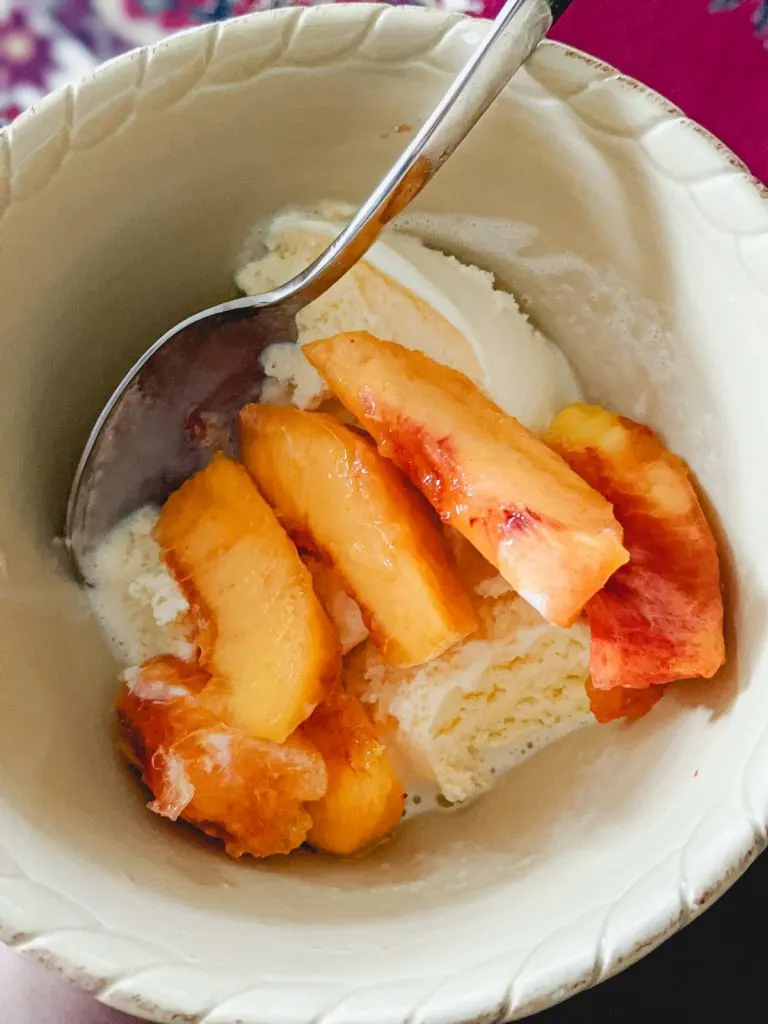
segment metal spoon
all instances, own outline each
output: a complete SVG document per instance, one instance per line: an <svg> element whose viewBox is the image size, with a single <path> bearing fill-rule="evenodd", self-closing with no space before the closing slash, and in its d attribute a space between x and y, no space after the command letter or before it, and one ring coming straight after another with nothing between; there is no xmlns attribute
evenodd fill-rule
<svg viewBox="0 0 768 1024"><path fill-rule="evenodd" d="M232 444L234 416L244 403L258 399L263 378L260 355L273 341L296 340L296 314L335 283L365 254L386 225L409 204L439 169L570 3L566 0L507 0L490 30L467 61L429 118L347 227L306 270L282 286L264 294L227 301L184 320L156 341L128 372L102 411L87 441L75 475L68 502L65 537L79 573L87 582L89 553L119 520L145 504L161 504L184 480L207 462L213 448Z"/></svg>

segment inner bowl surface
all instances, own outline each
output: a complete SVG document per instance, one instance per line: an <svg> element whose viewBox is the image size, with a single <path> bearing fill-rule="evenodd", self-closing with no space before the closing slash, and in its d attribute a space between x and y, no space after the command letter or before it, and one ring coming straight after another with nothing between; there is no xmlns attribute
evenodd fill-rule
<svg viewBox="0 0 768 1024"><path fill-rule="evenodd" d="M768 331L768 211L756 185L729 152L657 96L584 55L555 44L544 44L424 194L417 209L452 216L427 239L496 272L572 361L591 398L644 420L689 461L715 511L729 587L730 664L713 683L682 684L643 722L586 730L535 756L481 801L455 813L416 820L370 857L347 863L304 854L271 863L229 863L216 847L145 812L145 795L120 762L113 747L114 664L55 543L76 458L101 406L132 361L177 319L233 294L232 278L254 223L285 205L363 198L420 122L487 26L435 11L356 5L276 11L194 31L112 62L89 79L50 98L0 137L0 568L0 937L69 973L111 1005L161 1020L399 1024L522 1016L619 969L699 912L762 848L768 816L768 682L765 677L768 467L762 446Z"/></svg>

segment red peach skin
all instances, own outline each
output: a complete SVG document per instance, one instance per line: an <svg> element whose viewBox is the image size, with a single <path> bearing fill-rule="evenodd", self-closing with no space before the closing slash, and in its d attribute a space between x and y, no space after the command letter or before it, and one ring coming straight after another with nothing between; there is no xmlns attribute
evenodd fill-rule
<svg viewBox="0 0 768 1024"><path fill-rule="evenodd" d="M515 590L553 624L568 626L577 618L586 603L627 558L620 527L608 502L570 469L566 462L511 416L507 415L469 379L421 354L364 333L352 333L304 345L304 353L340 399L376 440L380 452L392 460L424 494L444 521L460 531L492 563Z"/></svg>
<svg viewBox="0 0 768 1024"><path fill-rule="evenodd" d="M723 663L725 657L721 584L716 544L683 461L669 452L649 428L595 406L577 404L561 412L550 426L546 440L566 459L572 468L613 504L631 558L586 606L591 633L591 677L595 690L650 687L689 677L711 677Z"/></svg>

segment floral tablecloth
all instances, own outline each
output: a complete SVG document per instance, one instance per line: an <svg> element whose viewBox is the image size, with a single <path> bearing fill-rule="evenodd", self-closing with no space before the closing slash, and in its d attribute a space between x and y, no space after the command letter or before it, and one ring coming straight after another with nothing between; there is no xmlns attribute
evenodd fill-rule
<svg viewBox="0 0 768 1024"><path fill-rule="evenodd" d="M730 145L760 178L768 180L768 0L575 0L552 34L594 54L661 91ZM0 122L12 120L19 112L53 88L79 77L100 61L184 27L265 8L286 6L289 0L0 0ZM493 17L503 0L425 0L451 9ZM394 0L405 3L421 0Z"/></svg>

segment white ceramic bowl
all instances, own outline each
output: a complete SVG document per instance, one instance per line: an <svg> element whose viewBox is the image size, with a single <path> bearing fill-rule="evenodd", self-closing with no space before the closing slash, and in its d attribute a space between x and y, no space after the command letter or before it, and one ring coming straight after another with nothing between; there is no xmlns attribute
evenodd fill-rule
<svg viewBox="0 0 768 1024"><path fill-rule="evenodd" d="M503 264L477 244L467 255L497 270L570 357L593 398L645 419L690 461L717 512L730 588L730 669L710 685L681 685L646 719L632 727L594 728L535 757L482 801L456 814L414 822L375 855L354 864L303 856L265 864L230 862L211 846L145 812L145 797L113 751L114 664L76 589L57 568L56 534L77 453L101 404L132 359L177 319L226 295L250 225L281 206L324 198L359 200L405 141L397 127L423 116L487 26L434 11L357 6L278 11L192 32L112 62L86 80L51 97L0 137L0 550L0 937L90 987L104 1003L159 1020L233 1024L433 1024L523 1016L620 969L702 911L763 847L768 816L768 680L765 637L768 543L765 389L768 378L768 203L732 154L662 99L592 59L558 45L544 45L422 197L424 209L522 222Z"/></svg>

